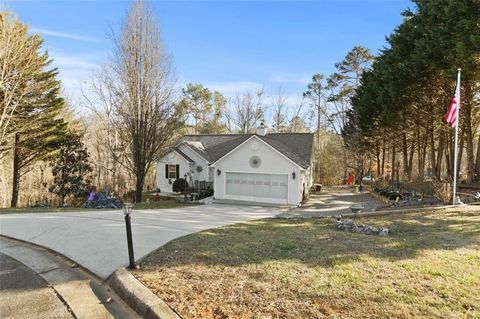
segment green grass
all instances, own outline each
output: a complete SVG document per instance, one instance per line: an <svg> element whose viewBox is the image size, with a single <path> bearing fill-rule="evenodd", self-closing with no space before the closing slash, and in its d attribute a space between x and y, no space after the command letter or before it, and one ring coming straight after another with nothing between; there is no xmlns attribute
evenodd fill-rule
<svg viewBox="0 0 480 319"><path fill-rule="evenodd" d="M460 210L392 215L364 218L359 222L391 228L391 235L383 237L344 232L333 229L331 220L287 220L269 219L233 225L205 231L174 240L146 257L141 263L141 269L132 273L185 318L421 318L480 318L480 209L467 208Z"/></svg>

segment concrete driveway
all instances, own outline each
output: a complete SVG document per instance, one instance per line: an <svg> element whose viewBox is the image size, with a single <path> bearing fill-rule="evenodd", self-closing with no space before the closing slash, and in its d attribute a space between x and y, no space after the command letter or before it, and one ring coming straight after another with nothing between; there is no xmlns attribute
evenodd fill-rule
<svg viewBox="0 0 480 319"><path fill-rule="evenodd" d="M279 217L288 218L304 218L336 216L344 214L351 213L350 207L353 205L360 205L364 207L364 212L368 212L380 209L386 205L372 196L368 192L357 193L349 187L333 187L322 192L315 194L311 194L309 199L300 207L281 214Z"/></svg>
<svg viewBox="0 0 480 319"><path fill-rule="evenodd" d="M121 266L128 266L128 256L124 218L122 211L94 211L87 211L52 213L29 213L0 215L0 234L23 240L44 246L61 253L104 279ZM132 215L132 227L135 256L136 261L162 245L175 238L206 229L244 221L275 216L283 211L279 208L212 204L181 208L154 210L135 210Z"/></svg>

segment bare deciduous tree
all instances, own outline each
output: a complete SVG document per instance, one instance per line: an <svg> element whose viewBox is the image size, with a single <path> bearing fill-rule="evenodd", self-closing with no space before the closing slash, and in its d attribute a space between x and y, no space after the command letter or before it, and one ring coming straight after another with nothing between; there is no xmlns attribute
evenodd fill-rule
<svg viewBox="0 0 480 319"><path fill-rule="evenodd" d="M306 115L303 111L304 104L305 98L303 98L296 104L295 109L295 111L289 121L289 127L287 128L288 132L293 133L304 133L310 131L307 127L305 119Z"/></svg>
<svg viewBox="0 0 480 319"><path fill-rule="evenodd" d="M280 86L276 92L271 96L271 103L273 111L273 120L275 132L279 133L285 131L286 111L287 105L287 101L285 95L284 89Z"/></svg>
<svg viewBox="0 0 480 319"><path fill-rule="evenodd" d="M254 93L249 92L241 94L237 94L228 100L229 107L226 109L225 114L227 130L232 133L232 132L237 131L241 133L251 133L255 130L257 122L265 115L265 107L263 104L263 100L264 90L259 91Z"/></svg>
<svg viewBox="0 0 480 319"><path fill-rule="evenodd" d="M103 107L103 113L107 115L106 123L109 132L115 132L117 143L108 146L113 153L124 152L126 161L117 161L132 172L136 179L135 201L140 203L146 175L154 163L167 149L175 139L175 135L182 123L176 113L174 101L175 97L174 80L171 58L167 53L162 41L159 26L153 12L144 1L139 0L131 3L128 13L123 23L120 35L114 37L115 50L110 65L104 67L100 77L92 81L95 98L88 98L88 103L94 108Z"/></svg>

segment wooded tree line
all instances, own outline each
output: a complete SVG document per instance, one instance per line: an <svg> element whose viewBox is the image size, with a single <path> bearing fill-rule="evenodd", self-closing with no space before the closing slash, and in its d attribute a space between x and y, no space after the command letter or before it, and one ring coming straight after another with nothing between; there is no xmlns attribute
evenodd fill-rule
<svg viewBox="0 0 480 319"><path fill-rule="evenodd" d="M377 58L366 48L356 45L336 66L332 75L315 74L296 105L292 105L284 88L243 92L226 96L199 83L190 83L178 91L169 53L165 50L156 18L144 1L133 1L118 34L112 34L113 48L111 60L93 75L84 93L85 106L91 111L78 115L71 111L78 106L70 105L62 96L57 70L51 67L51 60L42 48L42 39L37 35L29 35L27 27L11 13L0 12L0 204L6 206L29 205L55 197L62 204L95 188L99 190L108 185L117 195L131 194L139 202L145 189L154 188L154 163L183 134L253 133L260 121L265 121L272 132L315 132L316 173L319 181L328 184L341 183L352 170L360 180L365 175L395 178L395 163L401 159L402 177L407 180L422 179L427 175L441 177L444 172L451 175L453 152L453 130L440 122L453 94L456 68L461 67L463 71L460 137L460 164L469 182L474 182L480 173L479 108L480 23L478 14L480 3L471 0L447 1L418 0L416 11L407 10L403 13L404 21L388 38L388 47L383 49Z"/></svg>
<svg viewBox="0 0 480 319"><path fill-rule="evenodd" d="M336 94L344 94L342 83L351 79L345 70L329 78L329 95L320 81L325 77L315 75L303 99L293 106L288 104L285 90L281 86L269 94L264 90L237 93L227 97L200 84L189 84L179 92L175 88L175 80L169 54L165 51L156 19L144 1L133 1L118 35L113 33L114 48L111 60L93 75L84 93L85 104L92 111L88 114L74 114L74 107L63 98L57 69L51 67L52 61L42 47L42 41L38 34L28 35L28 29L12 13L1 12L2 69L1 94L1 136L0 169L2 206L26 205L49 202L58 197L58 204L70 203L76 197L85 197L87 192L107 186L120 196L133 192L136 201L140 201L144 188L154 188L154 163L180 135L187 133L253 133L261 120L269 123L273 132L308 132L317 126L317 136L322 135L322 148L335 151L322 152L323 174L338 170L337 152L344 153L339 140L327 130L328 123L341 127L346 108L345 97L335 97L335 112L326 107L327 99ZM353 52L367 50L357 47Z"/></svg>
<svg viewBox="0 0 480 319"><path fill-rule="evenodd" d="M29 35L27 27L9 12L0 12L0 132L0 152L1 194L2 206L17 206L21 187L21 182L32 170L39 169L39 175L36 183L38 188L43 189L47 187L45 180L45 165L35 165L43 161L51 161L55 159L62 148L71 143L72 138L81 135L73 126L69 126L67 121L68 111L66 102L60 95L60 83L57 79L58 70L50 67L52 61L45 52L41 49L42 41L38 35ZM11 174L11 179L6 176L7 172ZM67 179L63 179L62 183L67 183Z"/></svg>
<svg viewBox="0 0 480 319"><path fill-rule="evenodd" d="M371 69L364 73L359 86L351 100L353 108L348 112L343 135L346 147L355 151L354 162L358 175L362 176L371 168L374 175L395 178L396 162L400 163L400 177L406 180L422 180L427 176L438 178L451 178L453 169L453 146L454 130L441 121L450 103L455 89L457 67L462 69L460 124L459 129L459 167L468 183L479 182L480 172L480 24L480 2L472 0L439 1L429 0L415 0L416 9L403 12L403 21L388 38L388 45L375 60Z"/></svg>

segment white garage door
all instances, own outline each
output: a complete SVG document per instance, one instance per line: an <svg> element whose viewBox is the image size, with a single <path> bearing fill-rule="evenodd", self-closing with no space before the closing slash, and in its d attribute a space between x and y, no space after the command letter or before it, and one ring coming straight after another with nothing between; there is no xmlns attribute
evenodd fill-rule
<svg viewBox="0 0 480 319"><path fill-rule="evenodd" d="M270 174L235 173L226 173L226 195L232 195L246 197L271 198L276 200L281 199L287 201L288 193L288 175Z"/></svg>

